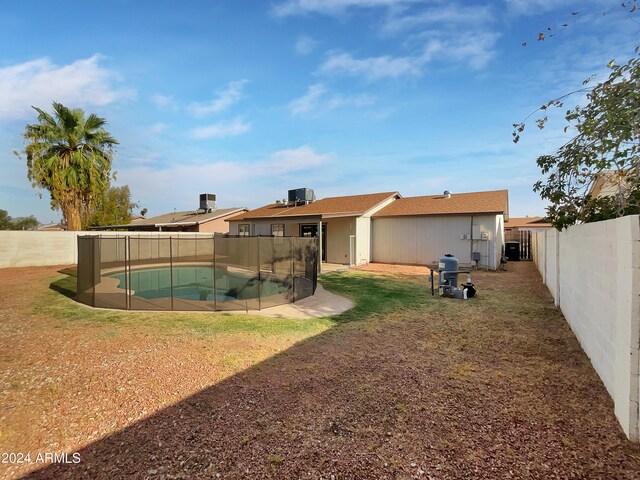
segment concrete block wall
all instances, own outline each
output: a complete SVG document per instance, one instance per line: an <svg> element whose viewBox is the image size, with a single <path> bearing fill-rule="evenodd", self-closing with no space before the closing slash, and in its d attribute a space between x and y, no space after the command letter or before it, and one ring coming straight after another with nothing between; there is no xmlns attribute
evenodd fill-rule
<svg viewBox="0 0 640 480"><path fill-rule="evenodd" d="M536 246L536 263L546 284L614 401L616 415L628 437L640 441L640 216L635 215L612 220L574 226L560 232L554 230L537 233L534 242Z"/></svg>
<svg viewBox="0 0 640 480"><path fill-rule="evenodd" d="M178 233L156 232L106 232L84 231L74 232L8 231L0 231L0 268L57 265L68 265L77 263L77 236L81 235L130 236L162 236L166 237L170 235L174 237L185 236L200 236L208 238L212 237L213 233L194 233L182 232Z"/></svg>

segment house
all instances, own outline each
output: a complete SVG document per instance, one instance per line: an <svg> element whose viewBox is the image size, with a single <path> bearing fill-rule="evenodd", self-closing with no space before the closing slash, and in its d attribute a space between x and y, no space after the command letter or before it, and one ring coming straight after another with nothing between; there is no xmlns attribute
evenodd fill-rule
<svg viewBox="0 0 640 480"><path fill-rule="evenodd" d="M455 194L450 194L402 198L399 192L387 192L326 198L314 201L312 195L301 201L290 196L288 201L280 201L228 218L230 234L244 236L319 236L323 262L356 265L371 262L418 264L426 265L436 263L443 254L452 253L464 264L472 264L476 255L480 257L477 265L497 269L504 242L503 225L508 213L508 190Z"/></svg>
<svg viewBox="0 0 640 480"><path fill-rule="evenodd" d="M194 232L217 233L225 234L229 232L229 224L224 220L249 210L243 207L223 208L216 208L216 196L212 194L200 194L200 209L168 213L149 218L140 218L133 220L128 224L93 227L92 230L115 230L173 232Z"/></svg>
<svg viewBox="0 0 640 480"><path fill-rule="evenodd" d="M400 198L373 215L372 234L372 260L375 262L425 265L436 264L445 253L450 253L457 257L460 263L493 269L497 269L504 246L504 221L508 216L508 190L503 190L452 194L448 190L441 195L420 196Z"/></svg>
<svg viewBox="0 0 640 480"><path fill-rule="evenodd" d="M595 180L591 186L588 193L593 198L599 198L609 196L616 197L627 198L631 190L637 185L638 176L636 169L621 169L619 170L606 170L597 174Z"/></svg>
<svg viewBox="0 0 640 480"><path fill-rule="evenodd" d="M519 232L526 231L530 231L533 233L543 229L553 228L553 225L548 222L545 217L537 216L531 217L514 217L505 222L504 228L505 230L505 235L508 237Z"/></svg>
<svg viewBox="0 0 640 480"><path fill-rule="evenodd" d="M52 224L43 225L39 226L37 230L40 231L64 231L66 230L66 226L62 224L56 224L50 223Z"/></svg>
<svg viewBox="0 0 640 480"><path fill-rule="evenodd" d="M322 262L356 265L370 262L371 257L370 248L371 216L401 196L397 192L378 193L327 198L314 201L295 202L277 202L227 219L230 224L229 233L233 235L246 236L283 236L320 237Z"/></svg>

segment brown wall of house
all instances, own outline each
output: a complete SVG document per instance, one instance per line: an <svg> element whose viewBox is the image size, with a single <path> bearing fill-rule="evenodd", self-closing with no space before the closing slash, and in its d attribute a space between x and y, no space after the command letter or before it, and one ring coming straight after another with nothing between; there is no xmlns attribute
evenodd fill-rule
<svg viewBox="0 0 640 480"><path fill-rule="evenodd" d="M224 219L229 217L222 217L199 225L198 232L213 233L229 233L229 222L224 221L226 220Z"/></svg>

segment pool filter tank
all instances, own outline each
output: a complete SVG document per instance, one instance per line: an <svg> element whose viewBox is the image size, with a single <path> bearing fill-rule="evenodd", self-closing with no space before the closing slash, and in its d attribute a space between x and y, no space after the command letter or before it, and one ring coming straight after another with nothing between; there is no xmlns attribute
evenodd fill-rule
<svg viewBox="0 0 640 480"><path fill-rule="evenodd" d="M439 287L449 286L450 287L457 287L458 275L458 269L459 263L458 259L451 254L445 254L439 261L438 267Z"/></svg>

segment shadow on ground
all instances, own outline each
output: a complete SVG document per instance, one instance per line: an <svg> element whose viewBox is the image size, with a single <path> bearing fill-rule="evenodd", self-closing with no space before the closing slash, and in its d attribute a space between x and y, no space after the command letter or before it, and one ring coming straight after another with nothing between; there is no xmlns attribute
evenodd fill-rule
<svg viewBox="0 0 640 480"><path fill-rule="evenodd" d="M479 290L477 298L467 302L431 297L423 278L398 281L393 277L369 276L365 274L330 274L324 284L347 293L350 285L386 300L372 309L363 295L355 309L337 318L336 326L232 377L80 450L82 462L76 465L52 465L31 474L28 478L213 478L219 473L222 478L328 478L333 473L339 478L524 478L636 478L640 467L640 447L625 441L613 415L612 402L545 290L531 264L520 264L502 273L477 274L473 279ZM62 294L69 288L58 284Z"/></svg>

